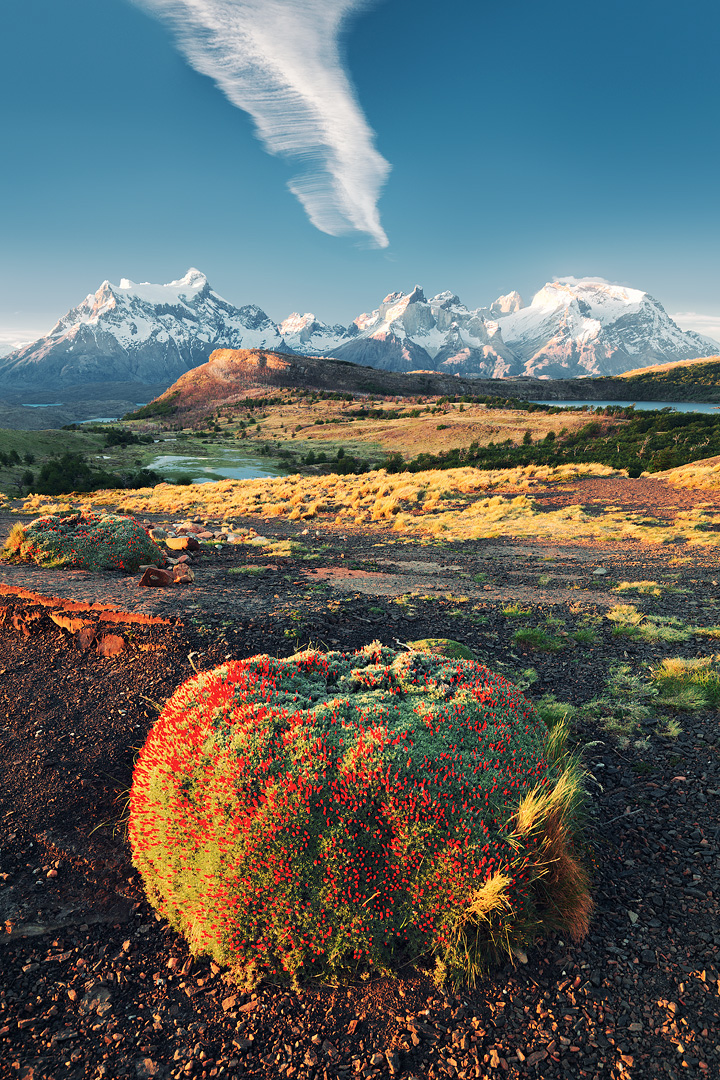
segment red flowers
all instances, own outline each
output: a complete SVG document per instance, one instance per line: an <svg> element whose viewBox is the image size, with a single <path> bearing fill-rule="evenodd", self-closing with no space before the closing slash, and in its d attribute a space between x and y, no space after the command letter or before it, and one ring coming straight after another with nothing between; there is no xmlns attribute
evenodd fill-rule
<svg viewBox="0 0 720 1080"><path fill-rule="evenodd" d="M533 858L513 833L513 817L524 794L543 783L551 788L561 772L544 758L545 732L530 706L513 687L478 664L415 653L396 654L376 643L355 654L305 652L286 661L260 656L205 672L178 688L152 730L138 760L131 795L130 840L151 901L187 937L195 952L207 952L251 979L263 970L292 976L346 972L363 965L389 971L399 951L419 958L437 952L445 964L477 889L500 873L516 883L513 903L527 909L531 899L524 876L510 872Z"/></svg>

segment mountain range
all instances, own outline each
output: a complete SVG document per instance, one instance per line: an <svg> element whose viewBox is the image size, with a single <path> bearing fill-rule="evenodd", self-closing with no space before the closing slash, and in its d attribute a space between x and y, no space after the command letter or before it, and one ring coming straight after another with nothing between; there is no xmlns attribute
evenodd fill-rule
<svg viewBox="0 0 720 1080"><path fill-rule="evenodd" d="M265 349L308 356L328 356L392 372L431 371L473 378L533 377L545 379L616 375L632 369L717 354L719 343L690 331L682 331L650 294L596 279L562 279L546 284L527 306L516 291L500 297L488 306L469 310L451 291L427 299L418 285L410 293L393 292L373 311L357 316L349 326L324 324L313 313L293 314L277 324L257 305L233 306L213 290L204 274L192 267L181 279L162 285L121 280L118 286L107 281L61 318L47 335L0 358L0 386L10 389L61 389L68 386L101 382L170 384L183 373L203 363L215 349Z"/></svg>

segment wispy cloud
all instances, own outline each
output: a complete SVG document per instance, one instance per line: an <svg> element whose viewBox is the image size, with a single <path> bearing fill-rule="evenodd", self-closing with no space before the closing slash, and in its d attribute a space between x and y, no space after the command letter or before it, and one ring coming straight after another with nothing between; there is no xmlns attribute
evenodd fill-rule
<svg viewBox="0 0 720 1080"><path fill-rule="evenodd" d="M346 18L366 5L364 0L132 0L171 25L184 56L197 71L212 78L229 100L254 118L259 138L270 153L300 159L302 173L287 185L303 205L313 225L333 236L354 230L369 234L381 248L389 243L380 221L377 203L390 167L374 146L374 135L358 103L342 62L339 38Z"/></svg>
<svg viewBox="0 0 720 1080"><path fill-rule="evenodd" d="M676 323L684 330L692 330L718 342L720 352L720 315L709 315L693 312L680 312L671 316Z"/></svg>

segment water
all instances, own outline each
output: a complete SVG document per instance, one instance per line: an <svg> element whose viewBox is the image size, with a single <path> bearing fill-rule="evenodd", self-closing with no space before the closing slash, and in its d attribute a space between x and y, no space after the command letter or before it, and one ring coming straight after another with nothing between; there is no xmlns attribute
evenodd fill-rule
<svg viewBox="0 0 720 1080"><path fill-rule="evenodd" d="M580 408L586 406L597 408L603 408L609 406L618 406L626 408L632 406L637 410L659 410L669 408L679 412L692 412L711 413L720 410L720 404L716 403L681 402L653 401L583 400L561 401L543 400L534 399L535 403L564 408Z"/></svg>
<svg viewBox="0 0 720 1080"><path fill-rule="evenodd" d="M22 403L22 407L37 408L54 407L58 407L63 405L64 403L57 402L53 403Z"/></svg>
<svg viewBox="0 0 720 1080"><path fill-rule="evenodd" d="M238 455L235 462L210 463L207 458L169 454L160 456L149 463L146 467L175 478L180 474L191 474L193 483L206 483L215 482L219 479L251 479L283 475L281 471L262 459Z"/></svg>
<svg viewBox="0 0 720 1080"><path fill-rule="evenodd" d="M85 420L79 422L81 423L107 423L116 421L120 418L116 416L114 417L98 417L92 418Z"/></svg>

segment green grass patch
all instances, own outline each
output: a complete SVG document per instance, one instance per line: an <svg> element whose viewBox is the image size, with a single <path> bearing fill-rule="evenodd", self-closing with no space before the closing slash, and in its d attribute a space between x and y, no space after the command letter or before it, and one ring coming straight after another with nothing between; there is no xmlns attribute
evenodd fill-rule
<svg viewBox="0 0 720 1080"><path fill-rule="evenodd" d="M525 649L551 653L559 652L566 647L566 641L552 635L540 627L526 627L520 629L513 634L512 639L513 644Z"/></svg>

